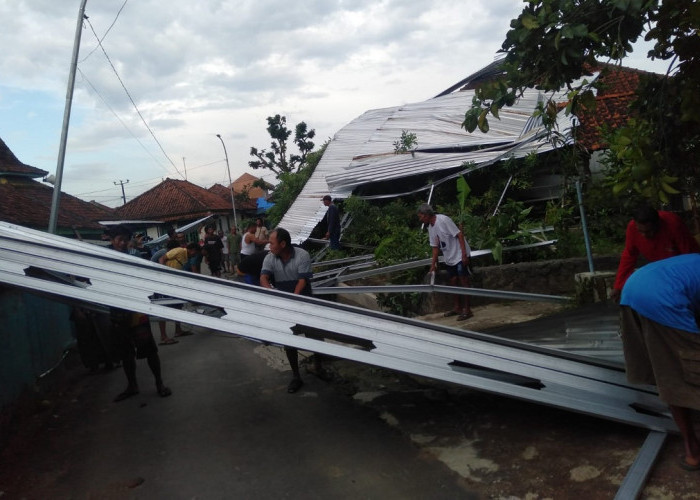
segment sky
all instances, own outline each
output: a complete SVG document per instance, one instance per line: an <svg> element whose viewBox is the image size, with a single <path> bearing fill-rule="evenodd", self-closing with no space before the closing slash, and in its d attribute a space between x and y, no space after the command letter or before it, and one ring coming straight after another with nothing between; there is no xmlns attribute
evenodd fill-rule
<svg viewBox="0 0 700 500"><path fill-rule="evenodd" d="M88 0L83 24L61 191L113 207L122 205L122 181L127 202L167 178L184 179L206 188L216 183L229 185L224 144L233 181L246 172L274 183L273 172L249 168L251 146L270 149L266 117L278 114L286 116L289 129L302 121L316 131L315 144L320 145L364 111L426 100L493 61L511 22L523 8L522 0L302 0L295 2L275 0ZM21 162L55 174L80 0L0 0L0 18L6 19L0 37L0 136ZM646 48L639 46L624 65L664 73L665 65L646 60Z"/></svg>

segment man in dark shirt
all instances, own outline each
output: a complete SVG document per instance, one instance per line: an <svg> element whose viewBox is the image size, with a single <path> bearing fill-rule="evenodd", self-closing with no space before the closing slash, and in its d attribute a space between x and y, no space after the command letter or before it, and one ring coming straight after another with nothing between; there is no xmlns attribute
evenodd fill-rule
<svg viewBox="0 0 700 500"><path fill-rule="evenodd" d="M323 198L323 202L326 207L328 207L327 214L327 231L325 238L330 240L330 249L340 249L340 245L339 241L340 237L340 226L339 211L336 205L333 203L330 195L325 195Z"/></svg>
<svg viewBox="0 0 700 500"><path fill-rule="evenodd" d="M220 238L215 232L216 226L213 224L208 224L205 228L206 234L204 240L203 251L212 276L220 277L221 273L221 267L223 243Z"/></svg>
<svg viewBox="0 0 700 500"><path fill-rule="evenodd" d="M136 359L146 358L149 366L154 376L158 395L165 398L173 393L164 385L161 374L161 364L157 348L151 332L149 317L145 314L132 312L116 308L111 308L110 313L112 324L112 329L128 384L127 388L114 399L115 402L121 401L139 393L136 377ZM129 253L128 244L131 237L131 231L125 226L119 225L110 229L110 248L123 253Z"/></svg>

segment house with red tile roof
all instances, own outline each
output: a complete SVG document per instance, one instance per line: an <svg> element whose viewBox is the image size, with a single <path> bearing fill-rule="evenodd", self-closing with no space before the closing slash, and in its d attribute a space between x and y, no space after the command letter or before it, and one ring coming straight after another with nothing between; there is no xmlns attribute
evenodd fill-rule
<svg viewBox="0 0 700 500"><path fill-rule="evenodd" d="M147 235L154 238L160 236L166 232L168 226L179 227L205 217L212 216L219 230L228 231L233 223L233 213L230 195L227 201L219 195L185 180L179 180L166 178L163 182L138 196L115 210L115 217L123 221L159 221L160 224L150 226L147 231ZM237 214L239 220L242 214Z"/></svg>
<svg viewBox="0 0 700 500"><path fill-rule="evenodd" d="M596 107L592 110L584 110L577 115L581 124L576 129L576 140L578 145L583 147L590 153L606 149L608 146L601 134L601 128L605 126L613 131L625 125L630 115L630 106L636 98L635 91L642 75L650 74L644 71L615 65L602 64L598 70L603 70L600 79L601 84L595 96Z"/></svg>
<svg viewBox="0 0 700 500"><path fill-rule="evenodd" d="M12 152L4 141L0 138L0 220L43 231L47 230L52 205L53 187L36 180L47 176L47 171L22 163ZM68 194L61 192L57 221L57 233L65 236L99 240L104 230L104 226L99 221L111 218L114 211L110 208L86 202Z"/></svg>
<svg viewBox="0 0 700 500"><path fill-rule="evenodd" d="M248 197L253 200L257 200L259 198L263 198L267 199L269 193L267 189L263 189L258 186L253 186L254 183L261 181L261 179L248 173L245 173L233 181L233 185L234 193L237 194L247 193Z"/></svg>
<svg viewBox="0 0 700 500"><path fill-rule="evenodd" d="M257 203L255 199L240 197L241 193L234 190L234 200L236 204L236 210L243 212L242 219L246 216L250 216L255 214L257 210ZM229 206L231 205L231 190L229 188L217 183L210 187L208 191L215 194L228 202Z"/></svg>

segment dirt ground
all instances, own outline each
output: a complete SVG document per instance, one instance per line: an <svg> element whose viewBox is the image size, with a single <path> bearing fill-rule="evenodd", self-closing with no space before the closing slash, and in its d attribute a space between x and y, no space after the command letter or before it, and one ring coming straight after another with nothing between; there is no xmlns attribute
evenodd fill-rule
<svg viewBox="0 0 700 500"><path fill-rule="evenodd" d="M508 499L613 498L646 437L645 430L535 404L475 391L462 387L341 360L334 360L329 366L335 373L335 387L351 396L359 403L374 408L386 423L406 436L425 453L439 459L460 475L469 488L480 492L483 498ZM681 438L672 435L667 441L641 498L670 500L683 499L700 499L700 472L686 472L677 465L683 453ZM561 305L522 302L474 307L475 317L460 324L453 318L444 318L440 312L420 319L477 331L533 319L560 311Z"/></svg>
<svg viewBox="0 0 700 500"><path fill-rule="evenodd" d="M325 365L334 373L333 388L374 411L389 427L405 436L428 457L440 460L459 475L467 490L479 492L480 498L506 500L517 499L530 500L580 498L588 500L613 498L646 437L646 431L633 427L435 381L348 361L336 359ZM683 453L681 440L676 436L670 436L654 468L641 498L665 500L700 499L700 472L685 472L677 465ZM544 303L516 302L494 304L474 307L475 317L459 324L454 317L444 318L440 312L420 319L477 331L530 320L559 311L561 306ZM271 366L279 370L289 370L281 348L261 346L255 351ZM42 416L51 415L49 411L25 415L24 436L30 436L42 423Z"/></svg>

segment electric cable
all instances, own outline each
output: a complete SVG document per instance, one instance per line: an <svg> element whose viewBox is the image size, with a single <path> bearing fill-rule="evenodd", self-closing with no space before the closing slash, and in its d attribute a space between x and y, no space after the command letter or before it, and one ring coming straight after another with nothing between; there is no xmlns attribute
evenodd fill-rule
<svg viewBox="0 0 700 500"><path fill-rule="evenodd" d="M184 175L179 170L175 164L165 151L163 147L146 121L132 97L118 73L115 67L103 46L88 17L86 21L90 27L95 37L98 41L99 46L105 56L122 87L137 113L143 123L164 155L176 171L178 175L184 179Z"/></svg>

